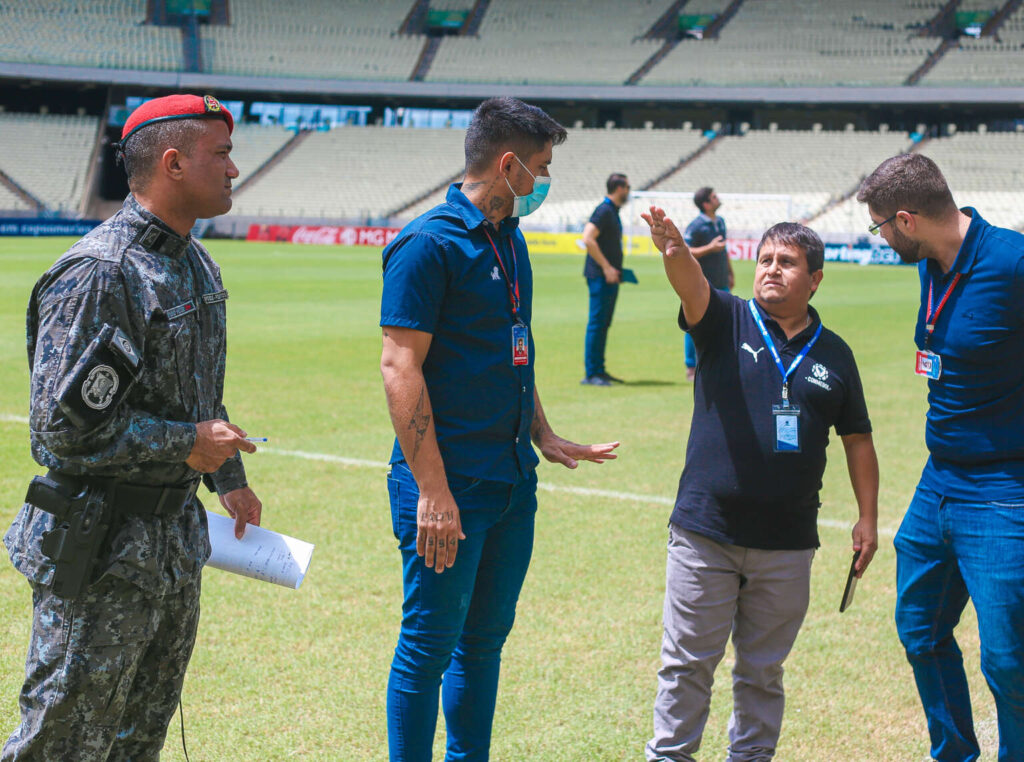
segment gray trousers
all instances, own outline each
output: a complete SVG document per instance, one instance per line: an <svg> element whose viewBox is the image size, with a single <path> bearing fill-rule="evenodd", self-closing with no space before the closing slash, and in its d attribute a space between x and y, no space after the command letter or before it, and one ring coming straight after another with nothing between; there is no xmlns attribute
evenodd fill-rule
<svg viewBox="0 0 1024 762"><path fill-rule="evenodd" d="M791 650L808 607L810 571L815 550L782 551L750 549L721 543L671 524L668 549L662 661L654 710L654 735L645 748L647 761L693 762L708 717L713 679L731 632L735 655L733 678L734 709L729 725L729 762L758 762L773 758L784 712L783 662Z"/></svg>
<svg viewBox="0 0 1024 762"><path fill-rule="evenodd" d="M130 582L106 576L87 590L79 601L65 601L53 595L47 586L33 585L33 623L26 667L26 679L20 695L21 721L4 746L0 758L4 762L156 762L163 745L168 725L177 707L187 666L196 637L199 616L200 576L170 595L151 599Z"/></svg>

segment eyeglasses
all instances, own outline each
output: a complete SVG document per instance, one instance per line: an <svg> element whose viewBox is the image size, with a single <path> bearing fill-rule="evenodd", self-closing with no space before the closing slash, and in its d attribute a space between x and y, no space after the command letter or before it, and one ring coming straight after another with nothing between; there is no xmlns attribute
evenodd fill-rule
<svg viewBox="0 0 1024 762"><path fill-rule="evenodd" d="M899 213L905 210L899 210L891 216L883 221L873 224L868 228L868 232L873 235L878 235L881 228L886 224L896 219ZM919 214L917 211L905 211L905 213L913 215Z"/></svg>

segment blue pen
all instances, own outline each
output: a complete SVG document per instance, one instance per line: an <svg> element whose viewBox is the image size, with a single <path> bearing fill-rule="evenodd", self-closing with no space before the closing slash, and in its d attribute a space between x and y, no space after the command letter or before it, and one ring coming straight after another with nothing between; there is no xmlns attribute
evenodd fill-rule
<svg viewBox="0 0 1024 762"><path fill-rule="evenodd" d="M245 441L252 442L260 442L264 443L270 440L266 437L245 437Z"/></svg>

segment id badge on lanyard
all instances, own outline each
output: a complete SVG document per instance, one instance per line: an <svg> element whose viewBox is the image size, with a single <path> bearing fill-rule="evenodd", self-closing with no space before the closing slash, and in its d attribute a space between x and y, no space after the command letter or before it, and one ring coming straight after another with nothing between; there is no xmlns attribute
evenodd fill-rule
<svg viewBox="0 0 1024 762"><path fill-rule="evenodd" d="M749 300L748 305L762 338L782 376L782 403L772 406L774 437L773 451L777 453L798 453L802 452L800 418L801 412L799 406L792 404L789 398L789 380L810 351L822 333L823 325L819 323L815 333L786 369L755 305L753 300Z"/></svg>
<svg viewBox="0 0 1024 762"><path fill-rule="evenodd" d="M512 327L512 362L513 366L523 366L529 364L529 330L527 325L521 321L517 320Z"/></svg>
<svg viewBox="0 0 1024 762"><path fill-rule="evenodd" d="M512 366L524 366L529 365L529 328L519 315L520 307L520 298L518 274L518 264L514 246L510 237L509 241L513 260L513 276L510 278L503 261L491 236L485 229L485 233L491 245L508 289L513 321L511 335Z"/></svg>
<svg viewBox="0 0 1024 762"><path fill-rule="evenodd" d="M774 452L781 453L801 453L800 430L800 407L793 405L783 404L781 405L773 405L772 410L774 422L775 437Z"/></svg>
<svg viewBox="0 0 1024 762"><path fill-rule="evenodd" d="M961 277L961 273L957 273L933 312L932 307L934 288L933 282L929 282L929 289L925 326L926 330L925 345L924 350L917 350L915 356L915 374L933 380L940 380L942 373L942 357L929 349L930 340L938 318Z"/></svg>

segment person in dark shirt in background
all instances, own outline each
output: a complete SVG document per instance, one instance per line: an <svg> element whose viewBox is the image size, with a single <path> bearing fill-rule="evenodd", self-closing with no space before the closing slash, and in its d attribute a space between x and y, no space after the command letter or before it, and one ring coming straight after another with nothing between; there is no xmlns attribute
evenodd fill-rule
<svg viewBox="0 0 1024 762"><path fill-rule="evenodd" d="M684 234L684 239L693 257L697 259L705 277L713 288L725 291L731 291L735 284L734 274L728 256L726 241L727 236L725 220L716 214L722 203L713 188L706 186L699 189L694 195L694 204L701 212L688 226ZM688 332L684 339L687 380L694 380L697 361L697 352L692 338Z"/></svg>
<svg viewBox="0 0 1024 762"><path fill-rule="evenodd" d="M610 386L612 382L619 383L623 381L607 373L605 366L605 352L607 337L616 304L623 262L622 229L619 212L628 199L630 188L627 176L613 172L606 181L607 195L594 211L583 232L583 240L588 254L584 270L589 292L589 316L585 344L585 375L580 384L598 386Z"/></svg>

